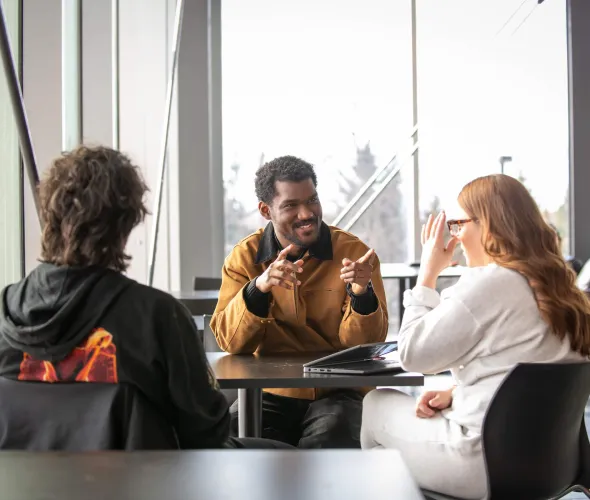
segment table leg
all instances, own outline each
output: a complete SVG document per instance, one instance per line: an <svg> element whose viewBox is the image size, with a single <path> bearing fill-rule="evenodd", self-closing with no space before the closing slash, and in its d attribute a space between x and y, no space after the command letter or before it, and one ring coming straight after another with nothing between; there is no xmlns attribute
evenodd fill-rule
<svg viewBox="0 0 590 500"><path fill-rule="evenodd" d="M410 278L402 278L398 280L399 286L399 321L400 327L402 322L405 309L403 305L403 298L405 290L409 289L413 289L416 285L418 278L412 277Z"/></svg>
<svg viewBox="0 0 590 500"><path fill-rule="evenodd" d="M401 326L402 321L404 312L405 310L403 303L404 292L406 288L406 280L405 278L402 278L398 279L398 290L399 296L398 294L399 320L399 325Z"/></svg>
<svg viewBox="0 0 590 500"><path fill-rule="evenodd" d="M238 389L238 415L239 437L261 437L262 423L262 389Z"/></svg>

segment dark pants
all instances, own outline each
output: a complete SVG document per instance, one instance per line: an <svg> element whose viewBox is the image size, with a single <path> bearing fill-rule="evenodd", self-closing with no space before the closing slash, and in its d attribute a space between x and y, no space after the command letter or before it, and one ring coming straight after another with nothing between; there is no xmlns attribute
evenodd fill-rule
<svg viewBox="0 0 590 500"><path fill-rule="evenodd" d="M360 448L360 433L363 395L356 391L350 390L338 390L321 399L313 401L279 396L263 392L262 410L262 437L292 445L301 448ZM238 406L237 401L230 408L231 420L231 431L234 436L238 436Z"/></svg>

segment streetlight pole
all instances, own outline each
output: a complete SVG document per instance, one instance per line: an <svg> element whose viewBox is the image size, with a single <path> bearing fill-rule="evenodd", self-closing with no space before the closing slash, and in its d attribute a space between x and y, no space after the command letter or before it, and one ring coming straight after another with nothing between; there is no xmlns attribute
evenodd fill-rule
<svg viewBox="0 0 590 500"><path fill-rule="evenodd" d="M508 162L512 162L512 157L510 156L502 156L499 158L500 166L500 173L502 174L506 173L504 171L504 164Z"/></svg>

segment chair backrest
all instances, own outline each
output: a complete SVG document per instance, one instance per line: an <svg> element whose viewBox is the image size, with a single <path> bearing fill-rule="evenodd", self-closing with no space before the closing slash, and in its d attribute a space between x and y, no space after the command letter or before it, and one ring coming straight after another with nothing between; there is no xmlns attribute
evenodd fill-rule
<svg viewBox="0 0 590 500"><path fill-rule="evenodd" d="M203 337L203 343L205 352L223 352L219 346L216 340L214 333L210 327L211 315L203 315L204 322Z"/></svg>
<svg viewBox="0 0 590 500"><path fill-rule="evenodd" d="M205 352L224 352L219 346L217 342L214 334L210 326L210 322L212 317L211 315L203 315L204 324L203 337L203 343ZM228 401L230 405L234 403L238 396L238 391L235 389L222 389L221 391L224 395Z"/></svg>
<svg viewBox="0 0 590 500"><path fill-rule="evenodd" d="M55 450L78 451L111 450L149 450L178 449L178 443L174 429L142 394L131 386L125 384L25 382L0 377L0 450L23 450L42 451Z"/></svg>
<svg viewBox="0 0 590 500"><path fill-rule="evenodd" d="M194 277L193 286L194 291L213 290L220 290L221 286L222 280L221 278L212 278Z"/></svg>
<svg viewBox="0 0 590 500"><path fill-rule="evenodd" d="M590 363L548 364L527 364L518 365L509 373L495 394L484 419L482 437L487 470L490 497L505 499L548 498L556 495L577 481L589 466L587 459L590 448L584 422L584 411L590 392Z"/></svg>

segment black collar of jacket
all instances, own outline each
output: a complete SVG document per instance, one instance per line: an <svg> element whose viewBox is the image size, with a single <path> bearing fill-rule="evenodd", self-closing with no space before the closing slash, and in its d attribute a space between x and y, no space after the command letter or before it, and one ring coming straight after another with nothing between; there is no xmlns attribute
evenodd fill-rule
<svg viewBox="0 0 590 500"><path fill-rule="evenodd" d="M281 249L277 240L272 222L269 222L264 231L261 239L257 253L255 263L260 264L275 258ZM309 255L320 260L332 260L333 253L330 227L322 221L320 228L319 237L317 241L309 247Z"/></svg>

